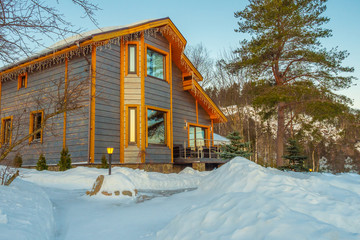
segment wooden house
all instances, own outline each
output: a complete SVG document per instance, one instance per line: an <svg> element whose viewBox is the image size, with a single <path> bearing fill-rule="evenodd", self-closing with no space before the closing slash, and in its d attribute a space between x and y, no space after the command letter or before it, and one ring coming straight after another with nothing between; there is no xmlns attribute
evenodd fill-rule
<svg viewBox="0 0 360 240"><path fill-rule="evenodd" d="M15 148L13 152L19 151L23 158L24 165L35 165L40 153L44 153L49 164L55 164L59 161L60 151L67 145L73 163L98 163L108 147L114 147L113 162L122 164L145 163L173 163L175 159L188 157L174 153L174 148L178 151L189 147L193 150L212 146L213 124L228 121L224 115L199 85L203 78L183 52L187 41L169 18L164 18L139 22L131 25L99 29L66 39L31 57L0 69L1 145L15 140L13 134L17 125L20 137L36 130L48 112L57 106L47 105L46 94L61 92L58 82L64 81L64 88L71 83L81 82L85 92L80 101L83 106L80 110L68 112L55 116L51 121L51 127L46 126L44 130L34 135L21 147ZM15 127L14 118L21 115L21 119Z"/></svg>

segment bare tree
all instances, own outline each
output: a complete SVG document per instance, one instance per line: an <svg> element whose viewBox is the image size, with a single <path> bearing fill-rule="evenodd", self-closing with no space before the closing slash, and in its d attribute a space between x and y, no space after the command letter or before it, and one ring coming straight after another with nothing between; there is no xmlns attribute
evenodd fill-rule
<svg viewBox="0 0 360 240"><path fill-rule="evenodd" d="M54 7L47 4L43 1L39 0L0 0L0 64L12 63L22 57L31 55L36 50L40 47L44 47L43 40L38 36L47 37L53 40L66 37L65 35L78 33L81 29L76 29L72 23L65 20L64 15ZM73 4L79 6L87 17L97 26L94 13L100 8L88 0L71 0ZM59 0L53 2L59 4Z"/></svg>

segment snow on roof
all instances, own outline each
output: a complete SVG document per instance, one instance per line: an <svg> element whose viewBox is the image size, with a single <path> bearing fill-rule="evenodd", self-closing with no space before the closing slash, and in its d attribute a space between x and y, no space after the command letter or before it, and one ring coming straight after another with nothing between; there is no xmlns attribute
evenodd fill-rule
<svg viewBox="0 0 360 240"><path fill-rule="evenodd" d="M89 31L72 36L57 42L54 44L28 57L22 59L15 63L6 65L0 68L0 71L2 71L12 67L16 65L19 65L26 62L44 55L46 55L71 45L76 44L76 42L81 42L87 39L89 39L96 35L120 30L137 26L146 23L157 21L164 19L168 19L166 18L160 18L158 19L148 19L125 25L112 26L108 27L99 28Z"/></svg>

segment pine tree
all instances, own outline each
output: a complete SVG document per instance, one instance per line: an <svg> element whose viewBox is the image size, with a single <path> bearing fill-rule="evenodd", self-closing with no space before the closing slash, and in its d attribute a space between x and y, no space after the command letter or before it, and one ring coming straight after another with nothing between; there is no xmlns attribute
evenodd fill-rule
<svg viewBox="0 0 360 240"><path fill-rule="evenodd" d="M242 137L239 132L236 131L231 133L226 137L231 141L231 143L227 145L223 145L221 148L222 152L221 151L220 157L224 159L231 159L235 157L239 156L247 158L252 154L248 150L250 145L248 142L244 142L242 141Z"/></svg>
<svg viewBox="0 0 360 240"><path fill-rule="evenodd" d="M309 169L307 169L303 166L304 164L304 160L308 159L307 158L307 156L301 155L301 150L297 140L295 139L289 139L286 147L286 151L287 155L283 156L283 158L289 160L289 167L285 167L284 169L288 168L292 170L299 171L306 171Z"/></svg>
<svg viewBox="0 0 360 240"><path fill-rule="evenodd" d="M101 160L101 164L100 168L109 168L108 162L106 157L105 154L103 154Z"/></svg>
<svg viewBox="0 0 360 240"><path fill-rule="evenodd" d="M60 171L64 171L70 169L71 169L71 154L70 156L67 146L65 149L64 147L62 151L61 152L61 156L60 160L58 164L59 168Z"/></svg>
<svg viewBox="0 0 360 240"><path fill-rule="evenodd" d="M13 163L14 167L19 168L22 166L23 162L22 157L20 153L16 153L15 157L14 158Z"/></svg>
<svg viewBox="0 0 360 240"><path fill-rule="evenodd" d="M321 172L330 173L332 172L330 168L330 166L327 159L324 157L322 157L319 161L319 171Z"/></svg>
<svg viewBox="0 0 360 240"><path fill-rule="evenodd" d="M39 171L48 170L48 165L47 165L45 156L42 154L40 154L37 164L36 169L37 170Z"/></svg>
<svg viewBox="0 0 360 240"><path fill-rule="evenodd" d="M344 171L346 172L353 173L357 173L355 164L354 164L352 159L349 157L348 156L345 160L344 165Z"/></svg>

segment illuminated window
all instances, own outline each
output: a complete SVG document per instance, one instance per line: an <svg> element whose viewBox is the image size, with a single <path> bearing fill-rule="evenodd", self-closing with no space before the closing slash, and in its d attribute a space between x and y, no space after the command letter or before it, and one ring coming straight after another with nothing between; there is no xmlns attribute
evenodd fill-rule
<svg viewBox="0 0 360 240"><path fill-rule="evenodd" d="M166 112L151 109L147 109L147 127L148 135L147 133L148 140L148 144L166 144Z"/></svg>
<svg viewBox="0 0 360 240"><path fill-rule="evenodd" d="M22 88L26 88L27 86L27 73L23 73L25 74L20 74L18 77L18 90Z"/></svg>
<svg viewBox="0 0 360 240"><path fill-rule="evenodd" d="M128 47L128 73L133 74L137 74L137 45L135 44L129 44Z"/></svg>
<svg viewBox="0 0 360 240"><path fill-rule="evenodd" d="M4 144L10 144L11 142L12 123L12 117L7 117L2 119L1 136L1 143Z"/></svg>
<svg viewBox="0 0 360 240"><path fill-rule="evenodd" d="M137 142L137 108L135 107L129 107L128 110L128 143L131 144L136 144Z"/></svg>
<svg viewBox="0 0 360 240"><path fill-rule="evenodd" d="M41 128L43 121L43 111L35 111L30 113L30 134L35 133L30 139L30 143L32 141L38 141L42 142L43 136L43 131Z"/></svg>
<svg viewBox="0 0 360 240"><path fill-rule="evenodd" d="M166 65L165 67L166 59L165 55L148 48L147 51L147 75L155 77L161 79L165 80L165 73Z"/></svg>

